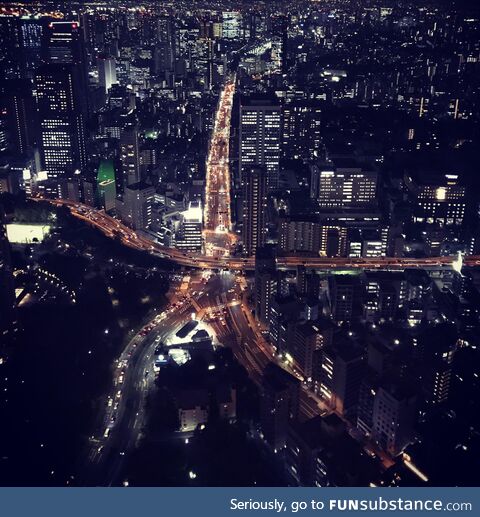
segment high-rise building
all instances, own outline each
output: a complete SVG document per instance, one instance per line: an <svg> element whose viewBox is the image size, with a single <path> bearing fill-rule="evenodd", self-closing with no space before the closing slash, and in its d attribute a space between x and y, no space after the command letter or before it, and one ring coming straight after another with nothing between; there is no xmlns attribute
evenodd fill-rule
<svg viewBox="0 0 480 517"><path fill-rule="evenodd" d="M266 173L268 190L278 188L279 176L279 165L281 148L281 107L274 99L263 97L250 97L241 100L240 113L240 130L239 134L240 142L239 166L240 180L244 181L245 175L252 166L264 166Z"/></svg>
<svg viewBox="0 0 480 517"><path fill-rule="evenodd" d="M262 247L265 243L266 233L267 184L267 176L264 168L260 167L250 167L245 173L243 188L243 201L244 205L243 216L243 239L244 253L249 256L254 255L258 247Z"/></svg>
<svg viewBox="0 0 480 517"><path fill-rule="evenodd" d="M256 319L265 325L268 325L270 320L270 310L271 304L278 291L278 276L275 265L275 253L272 247L267 247L257 248L255 256L255 315Z"/></svg>
<svg viewBox="0 0 480 517"><path fill-rule="evenodd" d="M190 202L187 210L182 213L182 217L183 219L176 240L176 246L177 248L187 252L201 252L203 243L202 233L203 225L203 214L201 202L200 200Z"/></svg>
<svg viewBox="0 0 480 517"><path fill-rule="evenodd" d="M367 377L362 382L359 393L357 424L358 429L372 437L384 450L393 456L397 456L411 443L414 436L414 427L417 408L415 393L404 384L390 381L378 381Z"/></svg>
<svg viewBox="0 0 480 517"><path fill-rule="evenodd" d="M146 230L152 223L152 207L154 199L155 189L154 187L143 182L127 185L124 191L123 199L121 202L117 200L117 208L123 222L135 230Z"/></svg>
<svg viewBox="0 0 480 517"><path fill-rule="evenodd" d="M47 26L44 32L44 61L48 63L57 64L73 64L85 67L85 49L82 29L77 21L52 21Z"/></svg>
<svg viewBox="0 0 480 517"><path fill-rule="evenodd" d="M120 141L121 178L121 185L123 189L130 185L140 182L140 154L138 136L138 130L137 125L129 124L121 130Z"/></svg>
<svg viewBox="0 0 480 517"><path fill-rule="evenodd" d="M292 296L285 297L275 296L270 304L269 327L269 333L270 341L280 355L288 352L288 345L291 340L291 336L295 326L295 322L300 316L300 304L298 300Z"/></svg>
<svg viewBox="0 0 480 517"><path fill-rule="evenodd" d="M86 167L86 131L85 127L89 104L86 56L82 29L77 21L51 21L42 32L42 60L44 65L38 68L35 74L35 91L39 129L39 142L43 167L48 175L49 179L58 180L69 177Z"/></svg>
<svg viewBox="0 0 480 517"><path fill-rule="evenodd" d="M447 324L441 324L431 328L425 329L418 339L418 352L419 377L421 380L423 395L426 405L432 407L446 403L449 397L452 382L453 368L453 361L457 348L457 342L454 328Z"/></svg>
<svg viewBox="0 0 480 517"><path fill-rule="evenodd" d="M3 81L0 87L0 115L5 122L6 136L6 147L11 153L25 155L33 142L33 125L32 115L33 107L32 105L33 101L28 82L24 80L12 80L8 81Z"/></svg>
<svg viewBox="0 0 480 517"><path fill-rule="evenodd" d="M25 17L20 20L20 36L21 50L22 66L21 75L30 79L33 79L35 70L39 66L41 58L41 52L44 24L42 20L37 18L29 18Z"/></svg>
<svg viewBox="0 0 480 517"><path fill-rule="evenodd" d="M105 93L107 93L113 84L117 84L116 69L116 63L114 58L102 55L97 58L97 64L99 83Z"/></svg>
<svg viewBox="0 0 480 517"><path fill-rule="evenodd" d="M275 452L278 452L286 447L289 420L297 417L299 407L300 381L295 377L273 363L269 363L264 372L262 379L260 406L261 420L261 428L265 439Z"/></svg>
<svg viewBox="0 0 480 517"><path fill-rule="evenodd" d="M353 343L347 340L341 340L335 339L334 344L322 348L321 359L316 370L316 379L319 393L328 405L337 412L342 415L347 414L354 409L358 401L359 390L365 366L365 358L361 349L355 347Z"/></svg>
<svg viewBox="0 0 480 517"><path fill-rule="evenodd" d="M40 136L40 144L43 166L50 178L56 179L70 176L77 170L82 170L86 164L85 119L85 112L83 108L82 91L78 88L77 75L78 70L75 66L62 64L49 64L40 67L36 72L35 81L35 90Z"/></svg>
<svg viewBox="0 0 480 517"><path fill-rule="evenodd" d="M306 322L295 324L292 339L288 345L288 351L294 361L296 366L304 377L306 379L311 379L313 372L314 352L321 349L325 343L325 338L316 323Z"/></svg>
<svg viewBox="0 0 480 517"><path fill-rule="evenodd" d="M380 445L394 457L403 451L413 438L413 429L415 421L416 409L416 399L410 391L403 390L399 387L392 384L383 386L380 386L375 396L373 411L373 435Z"/></svg>
<svg viewBox="0 0 480 517"><path fill-rule="evenodd" d="M161 42L156 45L154 53L154 70L156 75L159 75L163 73L173 71L174 63L174 58L172 46L168 43L164 42Z"/></svg>
<svg viewBox="0 0 480 517"><path fill-rule="evenodd" d="M62 65L69 65L74 67L75 71L75 88L78 93L77 103L84 114L88 113L89 100L88 91L88 76L86 52L83 34L83 29L77 21L54 21L49 23L43 32L43 61L45 64Z"/></svg>

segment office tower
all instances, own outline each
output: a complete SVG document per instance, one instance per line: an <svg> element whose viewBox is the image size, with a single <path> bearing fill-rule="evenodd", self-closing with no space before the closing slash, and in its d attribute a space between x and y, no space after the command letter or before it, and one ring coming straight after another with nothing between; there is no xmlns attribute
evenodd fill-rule
<svg viewBox="0 0 480 517"><path fill-rule="evenodd" d="M28 81L23 80L8 80L0 83L0 115L4 121L6 134L6 147L11 153L19 155L25 155L33 142L33 118L32 114L33 106L33 101Z"/></svg>
<svg viewBox="0 0 480 517"><path fill-rule="evenodd" d="M322 348L321 357L315 372L315 379L317 383L317 388L320 395L331 408L341 415L345 415L354 410L358 400L360 386L365 367L365 358L363 352L351 342L335 336L333 344Z"/></svg>
<svg viewBox="0 0 480 517"><path fill-rule="evenodd" d="M105 93L107 93L113 84L117 84L116 71L116 64L114 58L102 55L97 58L97 64L99 83Z"/></svg>
<svg viewBox="0 0 480 517"><path fill-rule="evenodd" d="M123 222L135 230L146 230L152 223L152 207L154 199L155 189L154 187L143 182L139 182L129 185L125 188L122 201L117 201L117 208Z"/></svg>
<svg viewBox="0 0 480 517"><path fill-rule="evenodd" d="M245 173L243 188L243 202L244 206L243 213L243 231L242 235L243 239L244 253L249 256L254 255L258 247L262 247L265 243L266 233L267 186L267 176L264 168L258 167L250 167Z"/></svg>
<svg viewBox="0 0 480 517"><path fill-rule="evenodd" d="M86 153L86 119L88 115L88 89L86 61L82 30L76 21L52 21L43 30L42 59L44 63L35 73L35 92L39 129L39 142L43 166L50 179L58 180L69 177L85 168L87 160Z"/></svg>
<svg viewBox="0 0 480 517"><path fill-rule="evenodd" d="M306 101L293 101L284 105L282 112L283 148L283 153L286 158L293 159L302 158L306 160L311 160L318 156L321 148L321 109L319 104Z"/></svg>
<svg viewBox="0 0 480 517"><path fill-rule="evenodd" d="M264 372L260 392L260 413L261 427L264 438L274 451L278 452L285 448L287 437L289 420L297 417L299 408L300 386L300 381L295 377L273 363L269 363Z"/></svg>
<svg viewBox="0 0 480 517"><path fill-rule="evenodd" d="M35 92L40 135L40 144L43 166L49 177L55 179L68 177L78 170L82 170L86 164L85 129L85 112L83 108L82 91L76 87L79 85L76 67L72 65L58 64L49 64L41 67L37 70L35 78Z"/></svg>
<svg viewBox="0 0 480 517"><path fill-rule="evenodd" d="M15 303L15 294L11 260L10 251L10 245L6 233L4 222L3 208L0 205L0 343L3 334L4 337L8 331L8 328L12 322Z"/></svg>
<svg viewBox="0 0 480 517"><path fill-rule="evenodd" d="M83 36L83 31L78 22L74 21L56 21L48 23L43 33L43 47L42 51L44 64L69 65L75 68L75 80L74 84L78 94L77 103L85 116L88 114L89 105L88 88L88 73L85 46Z"/></svg>
<svg viewBox="0 0 480 517"><path fill-rule="evenodd" d="M281 109L278 103L273 99L264 97L250 97L241 100L240 111L240 127L239 136L240 142L239 165L240 179L243 183L246 174L250 167L260 165L264 167L266 172L268 189L278 188L281 135Z"/></svg>
<svg viewBox="0 0 480 517"><path fill-rule="evenodd" d="M190 202L187 210L182 213L182 220L176 240L175 247L185 252L200 253L202 250L203 240L202 236L203 222L203 214L201 202L200 200Z"/></svg>
<svg viewBox="0 0 480 517"><path fill-rule="evenodd" d="M348 163L348 159L340 166L314 164L311 168L311 197L318 201L319 207L323 209L364 208L376 206L377 186L377 173L374 171L366 171L355 163ZM342 163L338 159L337 163Z"/></svg>
<svg viewBox="0 0 480 517"><path fill-rule="evenodd" d="M140 181L140 157L138 135L138 127L133 124L128 124L121 130L120 141L121 178L121 185L123 190L129 185L137 183Z"/></svg>
<svg viewBox="0 0 480 517"><path fill-rule="evenodd" d="M458 226L462 224L464 220L466 207L466 188L457 174L431 174L424 171L420 174L414 175L405 174L404 181L410 195L413 205L413 222L431 225L446 226Z"/></svg>
<svg viewBox="0 0 480 517"><path fill-rule="evenodd" d="M83 38L83 32L78 22L74 21L53 21L48 24L44 32L44 61L53 64L75 64L85 69L85 48Z"/></svg>
<svg viewBox="0 0 480 517"><path fill-rule="evenodd" d="M22 18L20 21L20 36L21 50L22 66L21 75L30 79L33 79L36 68L39 66L41 59L41 52L44 24L40 19L34 18Z"/></svg>

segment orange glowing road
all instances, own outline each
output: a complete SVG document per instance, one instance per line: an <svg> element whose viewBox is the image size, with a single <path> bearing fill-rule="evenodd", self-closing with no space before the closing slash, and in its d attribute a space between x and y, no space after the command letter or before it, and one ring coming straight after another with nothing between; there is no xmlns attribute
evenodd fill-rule
<svg viewBox="0 0 480 517"><path fill-rule="evenodd" d="M206 200L204 214L205 228L204 235L205 251L207 256L227 256L236 236L230 232L231 226L230 195L229 150L230 126L232 105L235 88L235 75L232 78L228 79L220 96L218 108L216 113L206 166Z"/></svg>
<svg viewBox="0 0 480 517"><path fill-rule="evenodd" d="M171 260L182 266L194 268L207 269L254 270L255 257L243 258L224 256L210 256L199 253L185 253L173 248L164 247L124 225L119 221L103 212L77 202L57 199L53 200L36 198L35 201L47 201L55 205L69 207L72 215L96 227L109 237L118 239L125 245L140 251L145 251L159 257ZM451 267L457 258L450 256L419 258L403 258L389 257L367 258L339 258L317 257L283 256L276 259L278 269L294 269L299 266L320 270L343 269L357 269L402 270L412 268L424 268L431 269ZM480 267L480 256L464 256L463 266L472 267Z"/></svg>

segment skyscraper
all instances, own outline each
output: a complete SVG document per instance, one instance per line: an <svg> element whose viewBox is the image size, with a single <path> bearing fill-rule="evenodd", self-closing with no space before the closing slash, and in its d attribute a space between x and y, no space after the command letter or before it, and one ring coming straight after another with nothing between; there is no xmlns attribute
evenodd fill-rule
<svg viewBox="0 0 480 517"><path fill-rule="evenodd" d="M85 129L85 115L81 91L78 87L77 76L78 71L73 65L63 64L47 64L38 69L35 77L37 109L39 122L40 143L43 165L48 174L49 178L65 178L73 174L76 169L81 170L86 164Z"/></svg>
<svg viewBox="0 0 480 517"><path fill-rule="evenodd" d="M122 166L121 170L122 174L122 187L124 190L127 186L140 182L140 155L138 137L138 129L136 125L132 124L128 124L122 129L120 139L120 158Z"/></svg>
<svg viewBox="0 0 480 517"><path fill-rule="evenodd" d="M22 65L21 75L30 79L33 79L34 73L40 62L41 58L41 50L44 27L44 24L42 20L37 18L25 18L20 19L20 37Z"/></svg>
<svg viewBox="0 0 480 517"><path fill-rule="evenodd" d="M260 165L265 167L268 189L278 188L281 135L281 107L274 99L261 97L242 98L240 109L240 162L239 166L240 180L244 181L245 174L251 166Z"/></svg>
<svg viewBox="0 0 480 517"><path fill-rule="evenodd" d="M116 72L116 66L115 59L111 57L103 56L104 55L98 57L97 63L99 83L103 89L106 94L111 86L117 83Z"/></svg>
<svg viewBox="0 0 480 517"><path fill-rule="evenodd" d="M44 32L43 41L43 62L46 64L53 64L70 65L74 67L75 71L75 86L78 93L78 105L85 114L88 113L88 83L86 53L83 35L83 31L78 22L74 21L56 21L48 24Z"/></svg>
<svg viewBox="0 0 480 517"><path fill-rule="evenodd" d="M143 182L128 185L125 189L122 201L117 201L117 210L120 214L122 221L134 230L145 230L152 224L152 207L155 191L154 187Z"/></svg>
<svg viewBox="0 0 480 517"><path fill-rule="evenodd" d="M273 363L269 363L264 372L262 385L260 390L261 394L260 402L261 422L261 427L265 439L276 453L285 447L287 438L289 420L297 418L299 405L300 386L300 382L297 378Z"/></svg>
<svg viewBox="0 0 480 517"><path fill-rule="evenodd" d="M8 149L13 153L23 155L32 143L33 138L32 103L32 96L30 91L28 82L21 80L3 81L0 87L0 109L5 121L6 134L6 144Z"/></svg>
<svg viewBox="0 0 480 517"><path fill-rule="evenodd" d="M39 126L39 141L43 165L50 179L59 179L69 177L78 170L82 171L86 165L86 139L85 124L88 113L88 99L87 76L85 50L82 30L76 21L56 21L48 24L43 34L42 57L44 65L37 69L35 76L35 89Z"/></svg>
<svg viewBox="0 0 480 517"><path fill-rule="evenodd" d="M85 67L85 50L82 31L78 22L74 21L55 21L49 23L44 33L44 61L48 63L57 64L74 64Z"/></svg>
<svg viewBox="0 0 480 517"><path fill-rule="evenodd" d="M243 187L243 201L244 205L243 218L243 242L245 254L249 256L254 255L257 248L265 245L266 227L267 185L267 178L265 169L261 167L251 167L245 171Z"/></svg>
<svg viewBox="0 0 480 517"><path fill-rule="evenodd" d="M203 242L202 238L203 212L201 202L198 200L190 202L187 210L182 213L183 219L179 233L179 237L176 241L176 247L182 251L193 252L201 252Z"/></svg>

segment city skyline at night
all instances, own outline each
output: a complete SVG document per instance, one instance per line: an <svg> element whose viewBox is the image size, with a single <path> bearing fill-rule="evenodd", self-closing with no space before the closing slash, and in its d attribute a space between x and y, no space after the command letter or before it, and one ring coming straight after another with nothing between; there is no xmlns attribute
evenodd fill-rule
<svg viewBox="0 0 480 517"><path fill-rule="evenodd" d="M480 130L480 8L467 2L363 0L335 0L256 3L235 1L4 2L0 3L0 228L0 416L2 423L0 483L7 486L281 486L348 487L478 486L477 459L480 443L480 183L478 178Z"/></svg>

